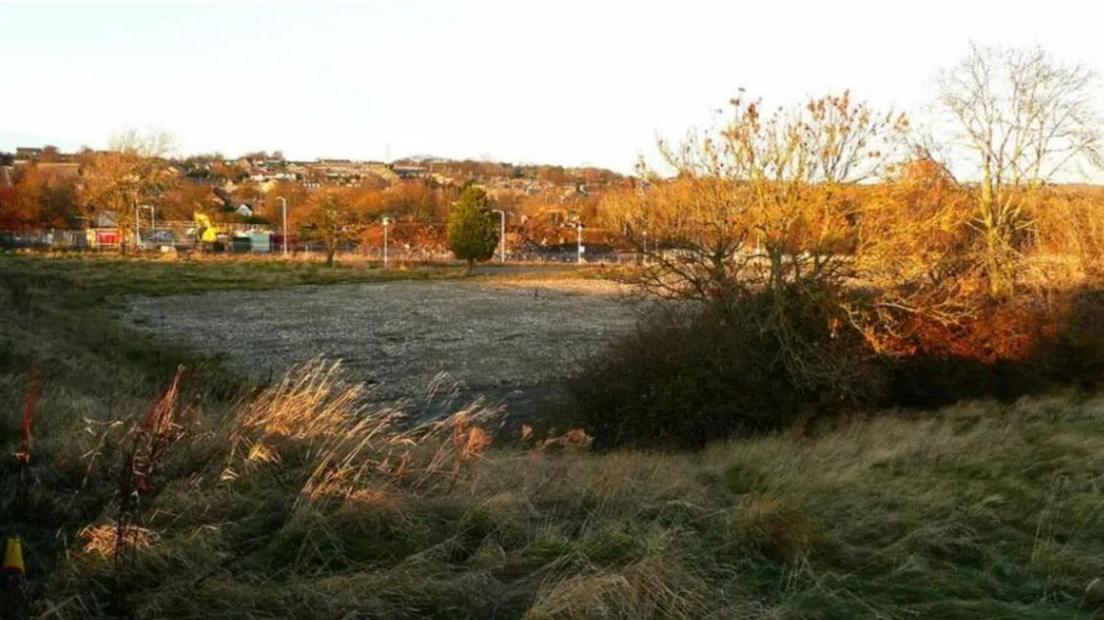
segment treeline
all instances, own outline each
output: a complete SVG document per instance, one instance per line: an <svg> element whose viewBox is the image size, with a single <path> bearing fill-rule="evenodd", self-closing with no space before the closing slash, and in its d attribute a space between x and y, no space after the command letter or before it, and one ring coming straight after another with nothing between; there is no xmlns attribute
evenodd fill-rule
<svg viewBox="0 0 1104 620"><path fill-rule="evenodd" d="M82 214L79 201L77 179L51 166L34 165L20 167L9 173L7 181L11 185L0 186L0 229L21 230L35 228L75 228L79 226Z"/></svg>

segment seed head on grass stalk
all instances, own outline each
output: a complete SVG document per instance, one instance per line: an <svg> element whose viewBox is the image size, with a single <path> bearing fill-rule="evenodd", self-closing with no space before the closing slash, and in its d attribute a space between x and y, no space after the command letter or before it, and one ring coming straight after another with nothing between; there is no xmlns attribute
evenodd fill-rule
<svg viewBox="0 0 1104 620"><path fill-rule="evenodd" d="M235 418L235 439L250 435L262 439L307 439L335 434L345 426L347 418L363 411L364 385L346 383L342 378L340 361L329 361L322 357L317 357L286 373L279 382L263 391L246 405Z"/></svg>
<svg viewBox="0 0 1104 620"><path fill-rule="evenodd" d="M24 408L21 425L21 433L20 444L15 454L16 462L23 466L28 465L31 459L32 432L36 409L42 390L42 374L38 368L33 368L30 374L30 379L24 403Z"/></svg>
<svg viewBox="0 0 1104 620"><path fill-rule="evenodd" d="M133 563L135 552L142 542L150 542L143 534L148 531L141 527L143 498L151 492L151 479L169 449L181 437L181 428L176 422L181 380L185 371L182 365L177 370L169 387L154 402L146 415L133 426L128 434L129 443L123 455L123 462L119 477L117 490L118 512L114 527L113 554L113 596L112 607L117 611L126 613L127 608L126 597L127 591L126 578Z"/></svg>
<svg viewBox="0 0 1104 620"><path fill-rule="evenodd" d="M238 478L241 469L282 462L286 452L295 447L306 447L316 454L314 460L332 465L332 444L353 438L373 438L391 425L398 413L388 410L369 410L365 404L365 391L363 385L346 383L341 374L341 362L318 357L290 370L278 381L239 407L231 418L228 440L232 450L221 477L226 481Z"/></svg>
<svg viewBox="0 0 1104 620"><path fill-rule="evenodd" d="M24 408L21 422L19 446L14 454L14 457L18 471L13 511L18 518L24 518L28 503L28 487L27 476L32 454L32 431L38 403L42 390L42 373L37 367L31 370L26 394L24 400Z"/></svg>

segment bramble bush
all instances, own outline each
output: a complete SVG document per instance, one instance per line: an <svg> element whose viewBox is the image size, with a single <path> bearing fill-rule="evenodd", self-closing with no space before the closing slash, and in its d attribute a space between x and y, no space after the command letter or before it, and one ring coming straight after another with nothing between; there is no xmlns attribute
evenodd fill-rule
<svg viewBox="0 0 1104 620"><path fill-rule="evenodd" d="M762 321L775 307L766 294L755 296L724 312L709 303L658 307L641 321L636 330L617 340L604 354L591 358L570 383L571 402L558 424L581 426L594 437L595 447L698 448L721 438L762 434L796 426L804 428L834 415L902 408L942 406L966 399L991 398L1006 401L1065 385L1090 390L1104 382L1104 292L1094 289L1079 289L1035 297L985 302L970 319L952 328L937 325L917 330L919 345L908 355L878 353L852 329L833 329L837 319L827 298L790 293L786 336L776 324ZM789 344L802 343L802 355L796 358ZM797 364L801 373L787 367Z"/></svg>
<svg viewBox="0 0 1104 620"><path fill-rule="evenodd" d="M878 365L865 358L862 340L855 331L835 329L834 308L823 299L794 288L787 290L784 302L789 309L785 324L773 317L778 299L767 293L748 297L733 307L722 308L715 304L658 307L641 321L636 330L614 343L604 354L591 359L571 382L573 424L582 425L601 449L623 445L670 448L696 448L723 437L766 433L826 412L841 412L879 401L882 388Z"/></svg>

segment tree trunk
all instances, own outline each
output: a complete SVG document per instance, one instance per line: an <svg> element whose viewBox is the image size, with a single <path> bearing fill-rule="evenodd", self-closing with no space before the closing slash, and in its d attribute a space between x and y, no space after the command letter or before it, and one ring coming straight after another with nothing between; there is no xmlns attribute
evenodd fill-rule
<svg viewBox="0 0 1104 620"><path fill-rule="evenodd" d="M467 265L465 273L465 275L471 275L472 272L474 268L474 259L467 259Z"/></svg>

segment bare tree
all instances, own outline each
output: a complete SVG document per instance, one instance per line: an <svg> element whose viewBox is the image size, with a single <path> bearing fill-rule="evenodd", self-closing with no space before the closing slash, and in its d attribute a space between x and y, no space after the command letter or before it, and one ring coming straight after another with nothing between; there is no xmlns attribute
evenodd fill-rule
<svg viewBox="0 0 1104 620"><path fill-rule="evenodd" d="M162 158L169 149L170 141L168 135L157 133L143 135L130 131L113 137L108 151L92 153L83 169L83 201L89 213L100 212L111 213L120 231L121 251L126 254L128 247L128 239L136 223L134 218L137 207L147 201L157 199L174 184L176 177Z"/></svg>
<svg viewBox="0 0 1104 620"><path fill-rule="evenodd" d="M1084 164L1100 164L1100 121L1093 104L1096 75L1085 67L1060 63L1041 48L1013 49L972 46L965 59L940 75L939 100L958 132L958 141L978 175L971 223L983 237L979 257L992 296L1004 296L1013 290L1030 220L1025 211L1046 183L1073 173Z"/></svg>

